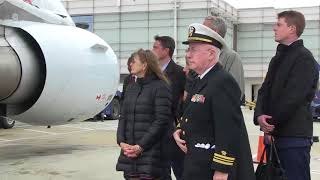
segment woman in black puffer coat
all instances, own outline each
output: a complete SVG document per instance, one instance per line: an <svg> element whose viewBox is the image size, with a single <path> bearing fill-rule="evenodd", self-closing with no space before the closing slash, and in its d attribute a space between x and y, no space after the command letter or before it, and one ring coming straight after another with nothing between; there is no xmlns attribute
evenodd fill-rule
<svg viewBox="0 0 320 180"><path fill-rule="evenodd" d="M134 55L134 59L131 63L131 74L137 77L136 83L131 83L127 88L122 107L121 115L119 121L117 133L117 142L121 148L121 152L116 167L117 171L124 171L124 175L125 179L156 179L161 177L165 171L167 163L165 160L165 153L164 149L167 138L167 132L169 125L171 106L171 95L169 87L169 82L160 69L157 58L152 51L140 49Z"/></svg>

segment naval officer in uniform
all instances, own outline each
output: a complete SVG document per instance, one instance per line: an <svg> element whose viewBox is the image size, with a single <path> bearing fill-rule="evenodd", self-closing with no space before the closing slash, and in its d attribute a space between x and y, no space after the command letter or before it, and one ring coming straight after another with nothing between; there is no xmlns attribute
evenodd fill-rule
<svg viewBox="0 0 320 180"><path fill-rule="evenodd" d="M190 69L194 70L198 75L198 80L195 80L194 85L187 98L187 105L178 125L178 130L174 133L174 137L179 147L186 153L185 158L183 180L255 180L251 152L248 137L240 105L240 101L241 91L235 79L227 72L222 67L218 62L221 48L227 48L222 37L209 28L201 24L195 23L189 26L188 40L182 43L190 45L186 52L186 56Z"/></svg>

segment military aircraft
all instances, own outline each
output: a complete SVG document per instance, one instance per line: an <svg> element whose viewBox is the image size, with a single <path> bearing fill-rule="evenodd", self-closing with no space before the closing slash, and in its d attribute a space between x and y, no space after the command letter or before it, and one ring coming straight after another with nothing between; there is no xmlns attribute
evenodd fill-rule
<svg viewBox="0 0 320 180"><path fill-rule="evenodd" d="M76 27L60 0L0 0L0 107L1 123L5 128L9 128L13 126L15 120L34 125L57 125L64 124L78 120L83 120L92 117L103 109L107 103L111 101L118 87L120 74L118 61L114 52L106 42L91 32Z"/></svg>

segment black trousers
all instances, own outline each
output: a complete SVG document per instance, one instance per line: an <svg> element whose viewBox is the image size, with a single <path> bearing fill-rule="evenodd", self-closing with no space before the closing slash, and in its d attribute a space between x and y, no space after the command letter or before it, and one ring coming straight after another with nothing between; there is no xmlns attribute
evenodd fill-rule
<svg viewBox="0 0 320 180"><path fill-rule="evenodd" d="M171 175L171 167L176 179L177 180L182 180L184 161L184 153L177 145L174 139L169 137L167 149L168 165L165 174L161 179L162 180L172 180Z"/></svg>

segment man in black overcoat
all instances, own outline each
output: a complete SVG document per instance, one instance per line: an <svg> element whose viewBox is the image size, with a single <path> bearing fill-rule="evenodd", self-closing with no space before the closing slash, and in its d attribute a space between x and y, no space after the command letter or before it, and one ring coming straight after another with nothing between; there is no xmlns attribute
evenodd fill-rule
<svg viewBox="0 0 320 180"><path fill-rule="evenodd" d="M248 137L242 114L240 107L240 100L241 92L239 87L233 77L227 72L222 67L218 62L220 50L226 46L223 38L209 28L201 24L196 23L189 25L189 33L188 40L184 43L189 45L186 56L190 67L199 75L194 85L187 98L188 104L180 120L179 128L174 135L175 139L180 148L186 152L184 166L184 180L228 180L251 180L255 179L251 153Z"/></svg>

